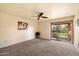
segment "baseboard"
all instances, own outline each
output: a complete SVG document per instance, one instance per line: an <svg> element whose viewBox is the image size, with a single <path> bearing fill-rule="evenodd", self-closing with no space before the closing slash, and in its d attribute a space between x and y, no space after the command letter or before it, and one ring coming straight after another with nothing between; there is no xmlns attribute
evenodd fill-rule
<svg viewBox="0 0 79 59"><path fill-rule="evenodd" d="M40 38L37 39L45 40L49 40L51 39Z"/></svg>
<svg viewBox="0 0 79 59"><path fill-rule="evenodd" d="M2 46L0 46L0 48L2 48L14 45L25 41L32 40L34 39L29 39L27 40L20 41L16 42L13 42L13 43Z"/></svg>

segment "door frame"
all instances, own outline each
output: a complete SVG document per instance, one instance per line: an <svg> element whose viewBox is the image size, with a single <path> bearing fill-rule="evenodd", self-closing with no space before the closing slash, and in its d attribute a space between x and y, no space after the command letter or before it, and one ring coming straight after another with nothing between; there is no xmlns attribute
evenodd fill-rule
<svg viewBox="0 0 79 59"><path fill-rule="evenodd" d="M52 24L55 24L53 25L58 24L66 24L71 23L72 27L71 26L72 31L71 42L73 45L74 43L74 31L73 24L73 20L68 20L70 21L63 21L55 22L51 22L51 30L50 28L51 32L51 37L50 37L52 40Z"/></svg>

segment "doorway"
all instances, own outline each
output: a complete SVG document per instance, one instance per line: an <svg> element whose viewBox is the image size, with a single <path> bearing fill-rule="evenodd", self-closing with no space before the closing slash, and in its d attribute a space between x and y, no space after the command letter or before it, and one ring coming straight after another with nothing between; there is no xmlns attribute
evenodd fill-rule
<svg viewBox="0 0 79 59"><path fill-rule="evenodd" d="M51 25L51 39L55 40L60 41L70 42L73 43L73 37L72 39L73 33L73 22L71 21L64 21L62 22L52 22Z"/></svg>

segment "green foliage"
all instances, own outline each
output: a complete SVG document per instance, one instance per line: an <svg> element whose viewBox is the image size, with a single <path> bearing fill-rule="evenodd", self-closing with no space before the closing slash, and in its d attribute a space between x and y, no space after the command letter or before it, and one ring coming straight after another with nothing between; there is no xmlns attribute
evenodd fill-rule
<svg viewBox="0 0 79 59"><path fill-rule="evenodd" d="M52 33L52 35L56 36L65 37L63 38L68 38L68 28L65 26L58 25L54 25Z"/></svg>

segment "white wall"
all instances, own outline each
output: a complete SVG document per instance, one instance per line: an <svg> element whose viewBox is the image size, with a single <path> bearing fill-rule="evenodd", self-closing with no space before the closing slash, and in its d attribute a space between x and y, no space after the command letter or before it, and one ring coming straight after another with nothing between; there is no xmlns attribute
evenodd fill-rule
<svg viewBox="0 0 79 59"><path fill-rule="evenodd" d="M51 35L50 28L50 22L48 21L39 21L38 24L38 30L40 33L40 37L44 39L50 39L50 33Z"/></svg>
<svg viewBox="0 0 79 59"><path fill-rule="evenodd" d="M78 49L79 47L79 26L77 26L77 18L79 21L79 13L77 13L74 18L74 44Z"/></svg>
<svg viewBox="0 0 79 59"><path fill-rule="evenodd" d="M34 35L37 30L37 24L36 20L25 19L20 17L15 16L8 14L0 12L0 48L3 47L11 45L17 43L28 40L36 38L35 37ZM28 28L25 30L17 30L17 22L20 21L27 22L28 24Z"/></svg>

